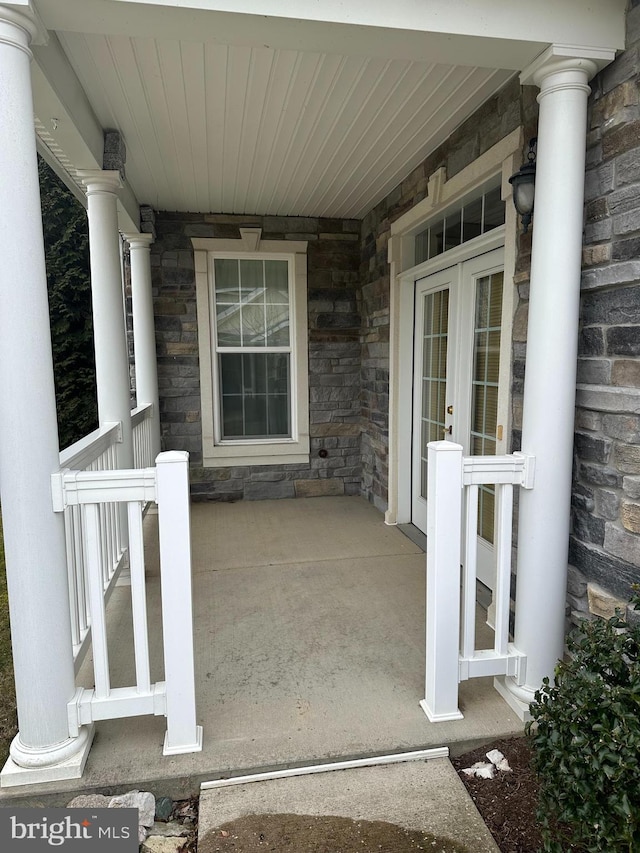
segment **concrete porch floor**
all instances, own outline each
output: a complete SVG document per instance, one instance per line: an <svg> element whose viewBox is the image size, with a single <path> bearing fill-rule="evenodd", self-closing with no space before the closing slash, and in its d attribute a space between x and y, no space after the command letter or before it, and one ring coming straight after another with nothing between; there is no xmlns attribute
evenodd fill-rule
<svg viewBox="0 0 640 853"><path fill-rule="evenodd" d="M462 683L459 702L465 720L431 725L417 704L424 694L425 577L423 552L398 530L384 525L382 514L359 497L326 497L280 501L192 504L192 534L196 677L198 721L204 728L204 748L200 754L162 757L165 718L147 717L100 722L82 780L4 790L0 799L39 799L55 792L65 802L69 791L141 788L178 797L196 791L199 783L226 775L448 745L453 754L500 736L522 732L522 724L495 691L490 678ZM117 586L108 605L113 687L134 684L129 587ZM157 517L151 513L146 519L148 595L153 680L162 680ZM93 685L89 654L78 679L83 686ZM491 631L479 619L480 646L491 645Z"/></svg>

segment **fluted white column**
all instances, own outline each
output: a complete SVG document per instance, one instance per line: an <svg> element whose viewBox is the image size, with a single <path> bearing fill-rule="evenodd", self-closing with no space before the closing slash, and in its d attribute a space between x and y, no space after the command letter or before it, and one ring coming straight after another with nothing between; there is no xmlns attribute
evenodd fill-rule
<svg viewBox="0 0 640 853"><path fill-rule="evenodd" d="M150 246L153 241L152 235L148 234L129 233L123 235L130 245L132 305L137 406L152 404L152 446L154 460L160 451L160 424L155 332L150 261Z"/></svg>
<svg viewBox="0 0 640 853"><path fill-rule="evenodd" d="M540 86L536 177L522 437L522 451L536 456L534 489L521 491L519 512L515 644L527 657L526 684L517 686L511 678L505 682L511 694L527 706L546 675L552 678L557 661L563 655L573 449L585 166L588 82L598 69L596 60L555 55L552 47L527 81Z"/></svg>
<svg viewBox="0 0 640 853"><path fill-rule="evenodd" d="M89 238L98 411L100 425L116 422L121 424L121 442L118 447L118 464L120 468L133 468L133 454L128 349L123 305L121 263L117 211L117 191L122 185L118 171L91 170L78 173L87 190Z"/></svg>
<svg viewBox="0 0 640 853"><path fill-rule="evenodd" d="M59 448L32 99L29 44L33 30L30 20L0 5L0 235L0 486L19 728L1 777L2 786L80 776L91 732L85 729L79 738L70 739L66 707L75 690L69 608L63 516L52 511L51 475L59 469Z"/></svg>

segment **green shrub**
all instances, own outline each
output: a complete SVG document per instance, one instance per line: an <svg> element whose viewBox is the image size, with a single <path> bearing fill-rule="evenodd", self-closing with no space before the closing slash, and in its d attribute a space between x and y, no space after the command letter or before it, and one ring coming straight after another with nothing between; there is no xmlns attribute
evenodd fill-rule
<svg viewBox="0 0 640 853"><path fill-rule="evenodd" d="M539 777L540 795L538 815L546 853L564 853L569 850L638 853L640 846L640 627L634 618L632 626L617 617L607 620L585 621L568 641L572 659L558 663L553 686L546 678L531 707L532 722L526 726L534 751L533 765ZM640 599L635 599L635 610L639 609Z"/></svg>

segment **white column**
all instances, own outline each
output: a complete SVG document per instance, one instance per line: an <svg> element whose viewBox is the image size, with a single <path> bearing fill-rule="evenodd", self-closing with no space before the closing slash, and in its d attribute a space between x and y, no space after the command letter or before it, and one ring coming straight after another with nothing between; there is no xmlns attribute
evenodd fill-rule
<svg viewBox="0 0 640 853"><path fill-rule="evenodd" d="M117 191L122 185L118 171L95 170L78 172L87 192L91 276L98 413L100 425L116 422L121 424L122 440L118 447L118 463L120 468L133 468L133 456L128 349L123 304L120 248L117 213Z"/></svg>
<svg viewBox="0 0 640 853"><path fill-rule="evenodd" d="M160 451L160 426L156 347L150 261L150 246L153 241L152 235L131 233L123 235L130 245L130 253L135 366L137 406L151 404L153 408L152 421L152 455L154 459Z"/></svg>
<svg viewBox="0 0 640 853"><path fill-rule="evenodd" d="M515 646L527 656L526 683L519 686L510 678L506 684L523 714L545 676L552 677L557 660L563 656L570 510L581 265L587 100L590 91L588 80L599 70L596 62L586 58L558 56L552 46L525 81L540 86L536 177L522 437L522 451L535 456L536 465L534 489L520 491L518 543Z"/></svg>
<svg viewBox="0 0 640 853"><path fill-rule="evenodd" d="M52 511L51 474L59 469L59 449L32 100L29 45L32 32L30 20L0 5L0 167L0 406L0 484L19 729L1 777L2 785L80 776L90 733L85 729L79 738L70 739L66 703L74 697L75 685L71 640L63 516Z"/></svg>

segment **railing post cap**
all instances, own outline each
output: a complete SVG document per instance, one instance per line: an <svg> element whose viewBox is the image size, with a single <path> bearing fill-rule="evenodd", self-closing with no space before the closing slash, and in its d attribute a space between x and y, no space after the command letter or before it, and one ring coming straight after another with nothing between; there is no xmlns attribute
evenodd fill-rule
<svg viewBox="0 0 640 853"><path fill-rule="evenodd" d="M451 441L442 440L428 443L427 447L435 450L439 452L456 452L461 453L463 449L462 445L456 443Z"/></svg>
<svg viewBox="0 0 640 853"><path fill-rule="evenodd" d="M188 462L189 458L189 453L186 451L173 450L175 451L165 451L160 453L156 458L156 465L170 463L181 463Z"/></svg>

